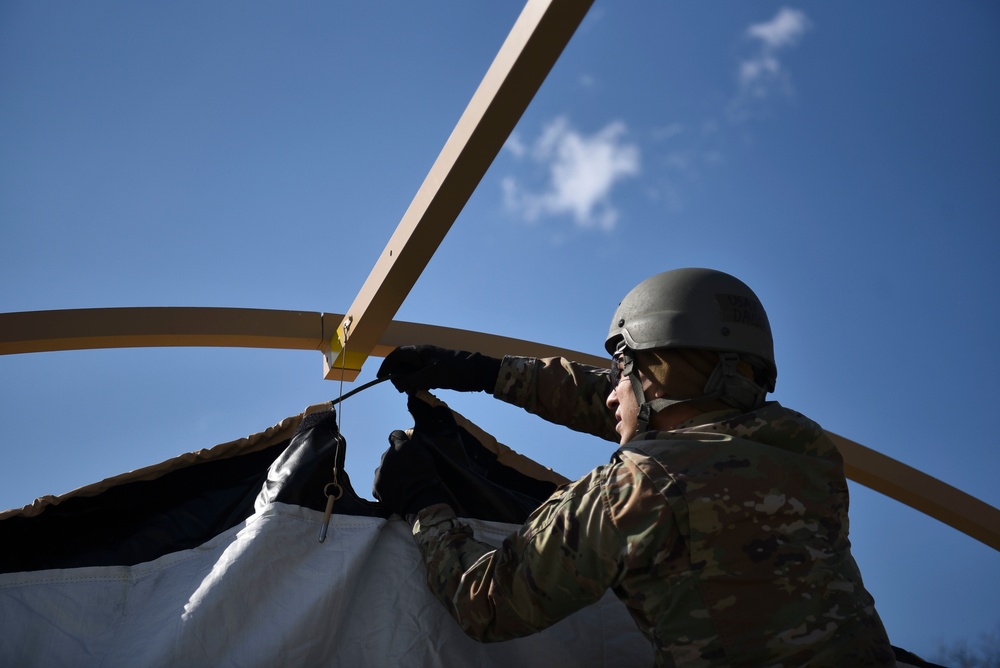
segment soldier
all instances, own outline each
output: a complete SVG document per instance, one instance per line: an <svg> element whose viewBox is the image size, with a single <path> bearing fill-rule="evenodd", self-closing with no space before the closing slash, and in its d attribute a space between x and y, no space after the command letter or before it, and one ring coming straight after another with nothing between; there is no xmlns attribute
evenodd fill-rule
<svg viewBox="0 0 1000 668"><path fill-rule="evenodd" d="M536 632L601 598L609 587L623 601L643 633L651 640L658 666L892 666L893 650L851 552L848 537L848 489L839 452L817 423L764 397L773 389L777 373L768 318L754 292L729 274L705 269L679 269L652 276L631 290L615 311L605 345L612 358L610 372L558 358L493 357L426 346L400 348L387 356L377 375L389 375L400 392L435 388L486 392L554 422L620 443L610 463L555 491L499 549L477 542L444 500L427 454L401 431L394 432L374 482L374 494L391 510L408 519L427 569L429 588L470 636L483 641L504 640Z"/></svg>

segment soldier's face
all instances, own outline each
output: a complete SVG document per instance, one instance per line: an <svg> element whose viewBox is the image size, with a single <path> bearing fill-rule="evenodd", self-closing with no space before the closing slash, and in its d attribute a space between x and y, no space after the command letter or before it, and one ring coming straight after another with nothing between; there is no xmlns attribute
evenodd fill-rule
<svg viewBox="0 0 1000 668"><path fill-rule="evenodd" d="M616 419L616 431L620 437L620 445L624 445L636 436L638 425L638 413L639 407L631 384L630 377L621 375L618 383L611 391L606 401L608 408L613 411ZM640 375L644 390L648 389L649 382Z"/></svg>

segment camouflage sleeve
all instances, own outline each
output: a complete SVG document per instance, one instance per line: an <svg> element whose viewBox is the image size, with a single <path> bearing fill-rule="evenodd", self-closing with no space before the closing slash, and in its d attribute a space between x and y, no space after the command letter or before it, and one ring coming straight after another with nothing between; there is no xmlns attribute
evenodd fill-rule
<svg viewBox="0 0 1000 668"><path fill-rule="evenodd" d="M475 540L471 529L456 519L449 506L439 505L423 510L417 517L413 533L427 569L429 587L469 636L484 642L500 641L532 634L595 602L624 575L627 544L607 514L599 469L580 480L562 487L530 516L525 524L495 549Z"/></svg>
<svg viewBox="0 0 1000 668"><path fill-rule="evenodd" d="M551 422L614 442L620 440L615 428L614 416L605 403L611 389L607 370L577 363L561 357L535 358L508 356L503 359L494 394L496 398L520 407Z"/></svg>

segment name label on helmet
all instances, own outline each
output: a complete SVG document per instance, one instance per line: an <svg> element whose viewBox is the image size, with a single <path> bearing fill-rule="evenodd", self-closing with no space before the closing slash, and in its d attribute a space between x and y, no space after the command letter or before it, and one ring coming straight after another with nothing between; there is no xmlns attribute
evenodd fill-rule
<svg viewBox="0 0 1000 668"><path fill-rule="evenodd" d="M741 295L717 294L715 296L720 309L720 317L723 322L730 322L753 326L762 330L769 330L769 324L765 313L760 303L753 298Z"/></svg>

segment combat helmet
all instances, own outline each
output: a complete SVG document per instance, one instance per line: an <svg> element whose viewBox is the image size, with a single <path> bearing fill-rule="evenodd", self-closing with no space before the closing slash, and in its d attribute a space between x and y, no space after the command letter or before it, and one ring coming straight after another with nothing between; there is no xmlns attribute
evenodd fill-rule
<svg viewBox="0 0 1000 668"><path fill-rule="evenodd" d="M630 375L640 409L640 431L644 430L651 416L669 405L717 399L747 411L759 407L767 391L773 391L777 373L773 349L773 339L767 315L755 293L742 281L721 271L701 268L684 268L664 272L646 279L628 293L615 311L605 344L608 353L624 357L624 373ZM718 352L721 360L707 382L704 396L684 400L658 399L646 403L634 363L634 352L668 348L700 349ZM755 370L755 379L751 381L735 370L741 360L749 363Z"/></svg>

